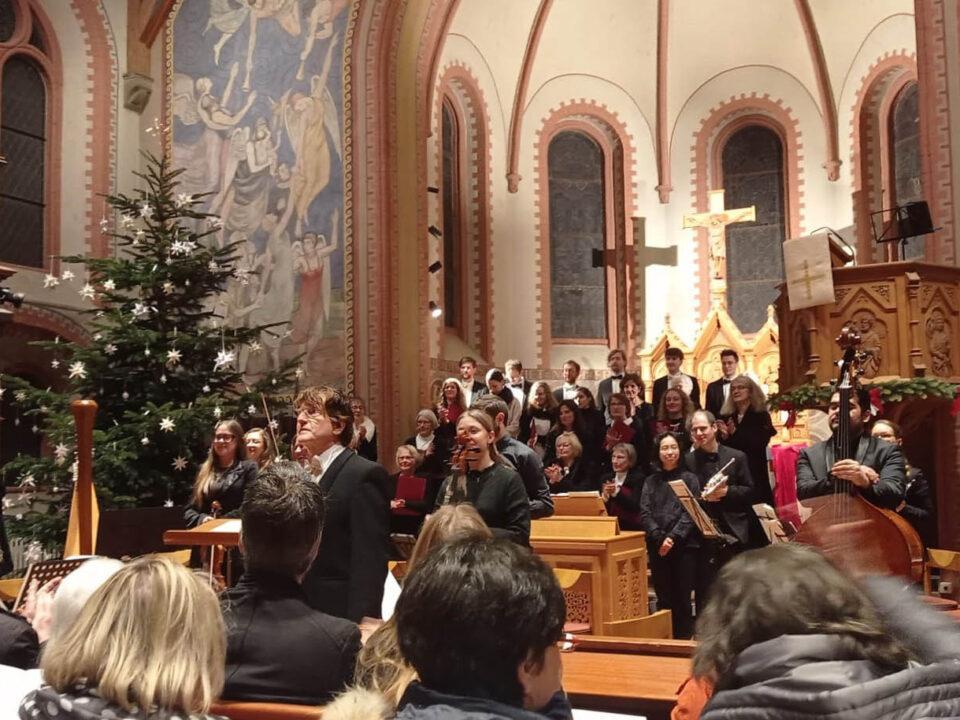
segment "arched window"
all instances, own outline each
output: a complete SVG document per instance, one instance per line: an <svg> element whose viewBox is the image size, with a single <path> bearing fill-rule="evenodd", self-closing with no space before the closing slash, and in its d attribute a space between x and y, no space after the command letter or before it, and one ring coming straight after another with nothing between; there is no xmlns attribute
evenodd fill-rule
<svg viewBox="0 0 960 720"><path fill-rule="evenodd" d="M9 43L0 48L0 154L5 161L0 167L0 262L37 268L44 267L47 224L48 140L50 121L48 90L48 67L50 62L45 53L47 45L41 25L21 0L0 0L0 40Z"/></svg>
<svg viewBox="0 0 960 720"><path fill-rule="evenodd" d="M732 318L743 333L757 332L766 320L766 308L777 297L777 285L784 279L782 245L786 235L786 212L783 151L781 139L775 131L763 125L748 125L731 134L723 147L722 156L723 182L726 206L732 208L756 206L757 222L731 225L727 229L728 307Z"/></svg>
<svg viewBox="0 0 960 720"><path fill-rule="evenodd" d="M551 333L554 342L569 340L608 340L607 285L605 268L592 268L592 251L606 248L605 186L604 154L600 145L585 132L563 131L551 138L548 151Z"/></svg>
<svg viewBox="0 0 960 720"><path fill-rule="evenodd" d="M911 82L900 91L892 106L889 119L891 184L892 196L890 205L902 206L910 202L923 200L923 191L921 183L920 133L917 83ZM903 259L923 258L925 252L925 240L923 236L910 239L904 246Z"/></svg>
<svg viewBox="0 0 960 720"><path fill-rule="evenodd" d="M441 131L442 153L442 201L443 247L444 314L446 327L453 329L462 329L463 309L460 299L462 289L460 279L463 261L460 197L460 140L456 114L449 100L445 98L442 104L442 127Z"/></svg>

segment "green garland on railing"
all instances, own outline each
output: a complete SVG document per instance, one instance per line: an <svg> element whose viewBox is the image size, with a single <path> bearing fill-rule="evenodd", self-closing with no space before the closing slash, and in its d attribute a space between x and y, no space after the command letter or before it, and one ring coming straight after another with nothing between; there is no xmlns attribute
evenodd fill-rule
<svg viewBox="0 0 960 720"><path fill-rule="evenodd" d="M869 392L875 405L878 399L883 403L895 403L910 399L941 398L947 400L957 400L958 384L935 378L919 377L907 379L897 379L875 383L862 383ZM772 395L769 399L770 410L797 411L826 407L834 390L832 384L822 385L807 383L795 387L789 391Z"/></svg>

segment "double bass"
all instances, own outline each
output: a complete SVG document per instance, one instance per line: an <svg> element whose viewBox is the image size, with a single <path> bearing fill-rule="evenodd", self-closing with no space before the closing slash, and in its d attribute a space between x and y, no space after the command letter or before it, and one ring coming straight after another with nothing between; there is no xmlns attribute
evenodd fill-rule
<svg viewBox="0 0 960 720"><path fill-rule="evenodd" d="M815 546L842 569L858 574L898 575L920 582L923 573L924 547L915 529L896 512L878 507L867 500L854 484L833 476L835 493L802 501L812 511L793 537L793 541ZM860 337L848 327L844 327L837 341L843 351L837 387L839 397L838 424L833 436L835 460L855 459L855 449L851 449L852 432L850 419L851 397L856 390L857 380L864 354L858 350Z"/></svg>

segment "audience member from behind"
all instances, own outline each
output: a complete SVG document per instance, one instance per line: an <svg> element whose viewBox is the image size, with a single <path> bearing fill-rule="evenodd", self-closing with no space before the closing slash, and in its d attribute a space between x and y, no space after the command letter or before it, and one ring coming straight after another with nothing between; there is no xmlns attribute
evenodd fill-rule
<svg viewBox="0 0 960 720"><path fill-rule="evenodd" d="M248 489L241 511L242 524L241 545L246 570L238 584L223 594L222 602L228 635L224 699L318 705L325 702L352 680L355 659L360 647L360 631L354 623L311 609L300 583L316 557L323 528L324 506L323 494L304 469L292 462L278 462L265 469Z"/></svg>
<svg viewBox="0 0 960 720"><path fill-rule="evenodd" d="M960 716L960 627L952 619L923 605L904 579L868 578L859 586L813 549L792 543L775 545L738 556L720 571L706 609L697 625L699 643L694 656L694 676L714 679L717 690L702 716L704 720L747 718L907 718Z"/></svg>
<svg viewBox="0 0 960 720"><path fill-rule="evenodd" d="M244 443L247 459L257 464L258 469L263 469L275 459L276 451L268 431L264 428L253 428L244 435Z"/></svg>
<svg viewBox="0 0 960 720"><path fill-rule="evenodd" d="M0 608L0 664L26 670L36 667L39 656L39 640L36 632L29 622L19 615Z"/></svg>
<svg viewBox="0 0 960 720"><path fill-rule="evenodd" d="M388 620L373 633L364 645L357 659L355 681L357 688L372 690L383 695L394 709L408 684L417 676L412 668L404 661L397 644L396 621L391 606ZM442 506L428 518L424 525L408 561L406 569L407 576L436 548L447 543L463 539L487 539L492 537L492 533L474 508L467 504ZM343 705L348 705L353 701L345 701Z"/></svg>
<svg viewBox="0 0 960 720"><path fill-rule="evenodd" d="M92 595L71 627L51 640L45 651L41 667L48 686L27 695L21 706L20 717L25 720L88 720L135 716L143 720L168 718L173 714L203 716L222 690L224 675L225 637L223 622L214 592L199 575L166 559L146 556L126 564Z"/></svg>
<svg viewBox="0 0 960 720"><path fill-rule="evenodd" d="M409 574L397 608L397 632L401 652L417 672L419 680L408 685L395 720L414 720L438 718L534 720L551 711L553 703L563 703L566 717L570 717L569 706L561 692L561 667L559 647L565 618L565 599L550 567L528 550L502 540L464 540L438 547Z"/></svg>
<svg viewBox="0 0 960 720"><path fill-rule="evenodd" d="M531 519L550 517L554 511L553 502L540 456L526 444L510 436L505 426L508 409L507 405L499 398L487 394L477 401L474 408L486 412L494 422L496 433L496 448L500 454L520 475L529 499Z"/></svg>

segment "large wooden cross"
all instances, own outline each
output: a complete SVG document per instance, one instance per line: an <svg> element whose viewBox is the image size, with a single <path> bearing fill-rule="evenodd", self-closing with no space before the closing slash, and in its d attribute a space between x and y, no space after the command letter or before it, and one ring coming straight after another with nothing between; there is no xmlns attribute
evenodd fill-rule
<svg viewBox="0 0 960 720"><path fill-rule="evenodd" d="M706 228L708 232L708 245L711 270L711 278L710 287L713 305L726 307L726 240L725 231L727 225L738 222L756 221L756 206L734 209L725 209L724 189L709 191L709 208L707 212L686 214L683 218L683 228Z"/></svg>

